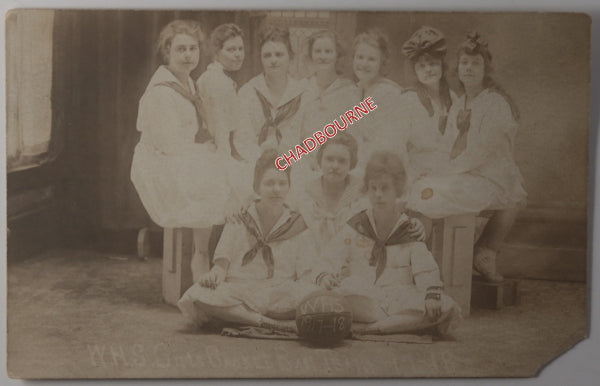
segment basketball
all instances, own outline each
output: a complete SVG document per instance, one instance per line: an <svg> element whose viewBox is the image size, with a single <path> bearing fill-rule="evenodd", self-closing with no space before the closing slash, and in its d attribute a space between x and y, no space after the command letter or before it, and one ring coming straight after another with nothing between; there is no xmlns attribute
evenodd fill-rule
<svg viewBox="0 0 600 386"><path fill-rule="evenodd" d="M331 291L324 290L320 290L310 294L303 299L299 304L296 311L296 321L299 337L308 341L316 345L333 345L340 342L349 335L352 324L352 314L349 306L344 297Z"/></svg>

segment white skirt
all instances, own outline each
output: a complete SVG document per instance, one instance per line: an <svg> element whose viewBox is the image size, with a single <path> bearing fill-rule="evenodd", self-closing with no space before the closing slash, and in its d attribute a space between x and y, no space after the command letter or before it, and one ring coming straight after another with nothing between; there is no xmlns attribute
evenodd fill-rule
<svg viewBox="0 0 600 386"><path fill-rule="evenodd" d="M520 178L516 178L510 187L502 187L490 179L480 175L468 173L464 173L456 175L426 177L416 181L409 187L408 208L421 213L430 218L441 218L457 214L478 213L484 210L493 210L515 208L525 205L527 195L522 186Z"/></svg>
<svg viewBox="0 0 600 386"><path fill-rule="evenodd" d="M162 227L181 227L204 228L223 223L226 209L233 194L227 169L231 167L228 162L220 159L217 153L207 147L206 151L173 155L166 155L157 151L154 147L140 142L135 149L131 170L131 179L138 193L143 204L153 221Z"/></svg>

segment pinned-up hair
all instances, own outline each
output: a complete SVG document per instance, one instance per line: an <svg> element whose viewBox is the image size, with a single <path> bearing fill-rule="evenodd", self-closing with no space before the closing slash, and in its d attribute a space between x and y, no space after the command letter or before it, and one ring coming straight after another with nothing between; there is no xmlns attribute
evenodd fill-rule
<svg viewBox="0 0 600 386"><path fill-rule="evenodd" d="M290 39L290 33L288 28L283 27L275 25L268 24L262 28L259 34L259 53L266 42L278 42L282 43L286 46L290 59L294 58Z"/></svg>
<svg viewBox="0 0 600 386"><path fill-rule="evenodd" d="M372 28L365 32L361 33L356 36L354 40L353 47L353 53L355 53L358 44L365 43L372 46L376 48L380 51L381 55L381 66L382 68L387 65L389 60L390 54L390 43L389 38L383 31L378 28Z"/></svg>
<svg viewBox="0 0 600 386"><path fill-rule="evenodd" d="M343 133L339 132L335 137L329 139L322 145L320 147L317 153L317 162L320 167L321 165L322 159L325 152L328 146L335 145L340 145L346 147L350 155L350 170L354 169L358 161L358 143L355 138L351 134L347 133Z"/></svg>
<svg viewBox="0 0 600 386"><path fill-rule="evenodd" d="M289 184L290 182L290 177L291 169L289 167L282 171L277 169L275 165L275 161L281 154L274 149L266 149L257 160L255 164L254 173L253 187L254 191L258 194L259 187L262 180L266 172L271 169L286 174Z"/></svg>
<svg viewBox="0 0 600 386"><path fill-rule="evenodd" d="M202 31L201 25L199 22L192 20L174 20L167 24L160 32L156 46L156 52L160 57L163 64L167 64L169 61L169 53L174 37L179 34L184 34L190 36L196 40L200 47L204 41L204 34Z"/></svg>
<svg viewBox="0 0 600 386"><path fill-rule="evenodd" d="M225 42L228 40L239 36L243 38L244 36L243 30L240 27L233 23L226 23L218 26L212 31L210 35L210 39L211 47L214 53L220 51L223 47Z"/></svg>

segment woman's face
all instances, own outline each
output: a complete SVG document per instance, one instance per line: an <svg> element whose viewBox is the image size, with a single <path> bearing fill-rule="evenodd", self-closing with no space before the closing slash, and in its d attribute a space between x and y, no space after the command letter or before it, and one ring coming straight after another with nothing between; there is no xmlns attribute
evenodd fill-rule
<svg viewBox="0 0 600 386"><path fill-rule="evenodd" d="M353 66L354 72L359 81L367 82L372 80L379 75L382 61L382 56L379 49L367 43L360 43L356 46L353 61Z"/></svg>
<svg viewBox="0 0 600 386"><path fill-rule="evenodd" d="M417 60L414 65L414 69L417 76L418 81L422 84L427 86L437 84L440 80L442 76L443 68L443 64L441 59L433 57L429 55L421 55Z"/></svg>
<svg viewBox="0 0 600 386"><path fill-rule="evenodd" d="M244 45L243 40L241 36L236 36L225 41L222 48L218 51L216 55L216 59L222 64L225 70L232 71L238 71L242 66L245 54L244 51Z"/></svg>
<svg viewBox="0 0 600 386"><path fill-rule="evenodd" d="M371 206L375 209L383 210L387 209L392 210L396 204L397 192L392 176L385 174L378 177L373 178L368 181L367 189L367 193Z"/></svg>
<svg viewBox="0 0 600 386"><path fill-rule="evenodd" d="M313 62L316 66L317 70L328 70L334 68L337 60L337 53L335 43L330 37L322 37L315 40L312 47L311 56Z"/></svg>
<svg viewBox="0 0 600 386"><path fill-rule="evenodd" d="M194 68L196 68L199 62L199 45L197 40L191 36L186 34L178 34L173 37L169 51L169 55L168 66L173 72L189 74Z"/></svg>
<svg viewBox="0 0 600 386"><path fill-rule="evenodd" d="M347 176L350 170L351 158L350 151L346 146L339 144L333 144L327 146L324 150L321 160L321 169L324 178L330 182L339 182L344 180Z"/></svg>
<svg viewBox="0 0 600 386"><path fill-rule="evenodd" d="M290 58L287 47L283 42L273 41L268 41L261 47L261 60L264 71L267 75L287 74Z"/></svg>
<svg viewBox="0 0 600 386"><path fill-rule="evenodd" d="M461 82L466 86L477 86L482 85L485 73L485 62L481 54L473 55L469 55L464 53L460 55L458 65L458 75Z"/></svg>
<svg viewBox="0 0 600 386"><path fill-rule="evenodd" d="M274 169L268 169L264 174L258 188L258 193L265 204L270 205L282 205L290 189L288 175L284 172Z"/></svg>

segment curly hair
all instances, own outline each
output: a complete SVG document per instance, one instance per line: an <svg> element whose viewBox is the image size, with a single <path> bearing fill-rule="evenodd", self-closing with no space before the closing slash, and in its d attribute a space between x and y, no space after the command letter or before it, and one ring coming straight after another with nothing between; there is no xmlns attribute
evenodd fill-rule
<svg viewBox="0 0 600 386"><path fill-rule="evenodd" d="M475 56L480 54L483 59L484 63L484 69L483 88L495 91L504 97L509 105L514 119L519 121L520 115L519 110L511 96L493 79L492 75L493 71L492 62L492 56L487 43L477 32L471 32L466 35L466 39L459 45L457 53L457 63L456 70L458 73L458 64L462 55ZM462 82L460 82L460 86L464 91L464 86Z"/></svg>
<svg viewBox="0 0 600 386"><path fill-rule="evenodd" d="M225 42L230 39L240 36L240 37L244 38L244 34L242 29L234 23L226 23L218 26L211 32L210 37L211 48L214 54L219 51L223 48Z"/></svg>
<svg viewBox="0 0 600 386"><path fill-rule="evenodd" d="M372 28L365 32L361 33L356 36L353 43L353 57L359 44L364 43L376 48L380 51L381 55L381 69L384 69L389 64L390 52L390 41L388 36L383 31L378 28Z"/></svg>
<svg viewBox="0 0 600 386"><path fill-rule="evenodd" d="M368 189L368 184L371 180L385 176L390 176L393 180L396 191L396 195L399 197L403 195L406 187L407 176L405 168L402 161L398 155L389 151L377 151L372 154L366 166L365 170L363 190L366 192Z"/></svg>
<svg viewBox="0 0 600 386"><path fill-rule="evenodd" d="M167 24L160 32L156 46L156 52L160 57L163 64L168 64L169 60L169 53L173 39L176 35L181 34L189 35L197 41L200 47L204 41L204 34L202 31L201 25L199 22L192 20L174 20Z"/></svg>
<svg viewBox="0 0 600 386"><path fill-rule="evenodd" d="M350 157L350 169L354 169L357 163L358 159L358 143L355 138L351 134L347 133L338 133L335 137L328 139L319 149L317 153L317 162L320 167L321 165L323 155L328 147L332 145L341 145L346 147L349 153Z"/></svg>

